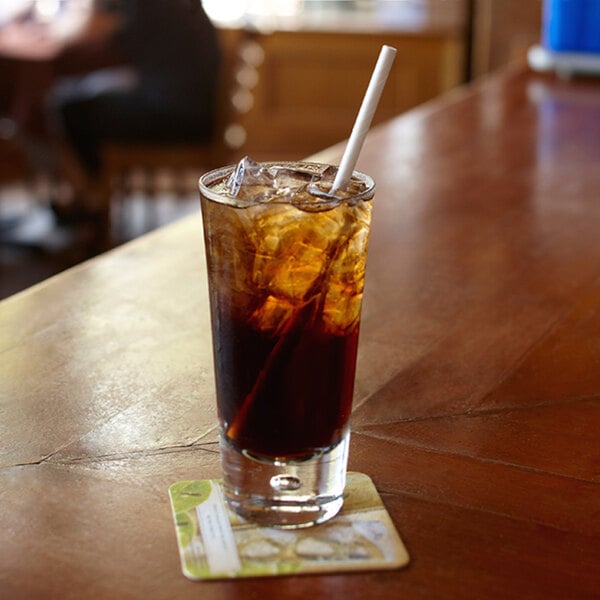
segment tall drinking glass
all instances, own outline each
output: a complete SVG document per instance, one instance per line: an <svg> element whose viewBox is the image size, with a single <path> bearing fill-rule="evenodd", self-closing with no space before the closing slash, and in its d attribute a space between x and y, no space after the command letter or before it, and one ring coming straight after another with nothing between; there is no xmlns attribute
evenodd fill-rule
<svg viewBox="0 0 600 600"><path fill-rule="evenodd" d="M335 198L328 193L336 167L306 162L254 163L247 161L208 172L199 181L207 262L224 491L230 508L245 519L265 525L293 528L307 526L332 518L342 507L348 454L349 428L370 221L375 184L369 176L355 171L347 189Z"/></svg>

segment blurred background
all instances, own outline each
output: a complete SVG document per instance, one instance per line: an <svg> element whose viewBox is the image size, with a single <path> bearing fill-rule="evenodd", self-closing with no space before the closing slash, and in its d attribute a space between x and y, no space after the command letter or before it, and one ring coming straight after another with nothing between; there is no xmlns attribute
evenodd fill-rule
<svg viewBox="0 0 600 600"><path fill-rule="evenodd" d="M256 159L300 159L347 138L382 43L398 48L398 54L374 122L384 121L525 56L529 46L539 42L543 0L202 0L2 0L0 7L0 298L6 297L101 252L199 209L196 180L203 171L248 155Z"/></svg>

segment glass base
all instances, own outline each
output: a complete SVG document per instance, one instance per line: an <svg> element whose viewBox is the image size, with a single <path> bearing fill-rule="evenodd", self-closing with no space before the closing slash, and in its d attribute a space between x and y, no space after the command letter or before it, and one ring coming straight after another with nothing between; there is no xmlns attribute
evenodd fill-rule
<svg viewBox="0 0 600 600"><path fill-rule="evenodd" d="M342 507L348 455L349 433L346 433L340 442L335 446L303 460L272 460L254 457L236 448L221 433L221 452L223 467L223 487L229 507L242 518L259 525L286 528L308 527L328 520L335 516Z"/></svg>

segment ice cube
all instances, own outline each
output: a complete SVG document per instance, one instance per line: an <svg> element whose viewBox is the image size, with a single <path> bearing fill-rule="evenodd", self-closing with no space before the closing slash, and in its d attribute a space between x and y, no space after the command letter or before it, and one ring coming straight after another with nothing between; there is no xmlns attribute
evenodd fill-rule
<svg viewBox="0 0 600 600"><path fill-rule="evenodd" d="M254 213L254 227L248 233L255 250L254 264L252 279L255 285L273 295L295 302L305 301L314 284L324 271L327 259L346 225L344 214L336 211L324 212L317 215L302 214L294 207L287 204L263 204L252 209Z"/></svg>
<svg viewBox="0 0 600 600"><path fill-rule="evenodd" d="M273 189L272 194L267 201L273 203L283 203L294 204L298 195L307 195L307 186L315 179L315 174L307 171L291 169L289 168L275 165L268 168L269 172L273 177Z"/></svg>
<svg viewBox="0 0 600 600"><path fill-rule="evenodd" d="M306 212L320 212L329 210L341 204L342 199L330 194L328 190L323 189L319 182L311 182L305 189L297 191L290 200L293 205Z"/></svg>
<svg viewBox="0 0 600 600"><path fill-rule="evenodd" d="M264 202L272 193L274 185L274 179L271 173L262 165L246 156L240 160L236 167L229 178L227 185L229 193L234 197L250 201L250 203L257 203Z"/></svg>
<svg viewBox="0 0 600 600"><path fill-rule="evenodd" d="M365 191L366 187L365 183L356 177L351 178L346 187L341 190L336 190L335 194L330 193L337 173L338 168L334 166L328 166L322 172L319 177L315 177L307 187L309 194L313 196L312 200L308 199L305 202L303 198L297 202L298 207L307 210L315 211L320 210L326 210L341 203L344 200L356 196Z"/></svg>
<svg viewBox="0 0 600 600"><path fill-rule="evenodd" d="M250 321L258 330L271 332L274 336L281 332L294 314L294 305L284 298L279 298L275 296L269 295L261 306L254 311L251 317Z"/></svg>
<svg viewBox="0 0 600 600"><path fill-rule="evenodd" d="M244 185L252 185L257 184L272 185L273 176L259 163L246 156L237 164L229 179L227 184L229 191L232 195L237 195L240 188Z"/></svg>
<svg viewBox="0 0 600 600"><path fill-rule="evenodd" d="M370 218L371 205L367 204L360 211L358 206L353 208L357 220L353 223L353 227L345 241L339 248L330 268L328 280L326 284L326 293L323 311L323 319L327 330L338 334L350 330L359 323L366 264L366 252L368 241L368 225Z"/></svg>
<svg viewBox="0 0 600 600"><path fill-rule="evenodd" d="M269 172L273 177L274 188L278 190L286 189L291 191L303 189L309 183L313 180L314 174L309 172L292 169L280 166L273 166L269 168Z"/></svg>

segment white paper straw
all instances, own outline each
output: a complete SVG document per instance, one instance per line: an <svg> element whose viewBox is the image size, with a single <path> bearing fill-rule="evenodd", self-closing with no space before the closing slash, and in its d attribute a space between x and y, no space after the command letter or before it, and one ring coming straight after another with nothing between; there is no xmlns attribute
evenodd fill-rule
<svg viewBox="0 0 600 600"><path fill-rule="evenodd" d="M336 190L343 189L347 185L354 170L360 152L367 134L397 51L392 47L384 45L381 50L349 139L346 147L331 191L333 194Z"/></svg>

